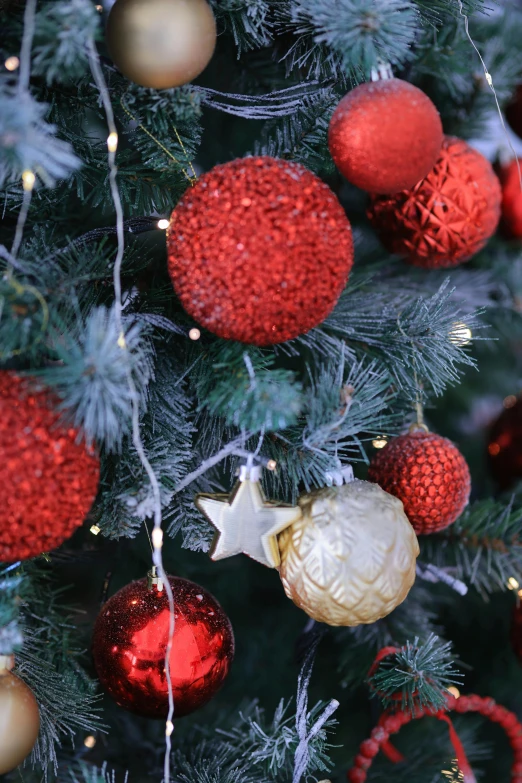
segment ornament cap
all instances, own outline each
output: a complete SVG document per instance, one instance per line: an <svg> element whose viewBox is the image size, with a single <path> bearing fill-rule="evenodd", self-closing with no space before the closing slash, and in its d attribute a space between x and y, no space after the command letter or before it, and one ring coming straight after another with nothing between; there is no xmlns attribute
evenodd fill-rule
<svg viewBox="0 0 522 783"><path fill-rule="evenodd" d="M164 588L163 580L161 578L158 573L157 567L153 565L149 571L147 575L148 583L148 589L151 590L155 586L158 592L162 592Z"/></svg>

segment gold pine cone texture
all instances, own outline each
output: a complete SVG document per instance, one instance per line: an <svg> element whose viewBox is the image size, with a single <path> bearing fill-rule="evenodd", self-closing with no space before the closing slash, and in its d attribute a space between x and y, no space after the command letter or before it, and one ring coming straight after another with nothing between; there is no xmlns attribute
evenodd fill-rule
<svg viewBox="0 0 522 783"><path fill-rule="evenodd" d="M372 483L358 480L339 487L323 488L301 496L299 502L303 515L279 536L281 558L280 575L287 596L313 619L334 626L353 626L372 623L392 612L406 597L415 579L415 567L419 549L415 533L404 512L402 502Z"/></svg>

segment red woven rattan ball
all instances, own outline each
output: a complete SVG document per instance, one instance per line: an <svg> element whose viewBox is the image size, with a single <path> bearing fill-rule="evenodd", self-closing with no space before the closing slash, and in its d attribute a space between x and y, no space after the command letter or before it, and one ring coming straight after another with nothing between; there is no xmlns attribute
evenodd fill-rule
<svg viewBox="0 0 522 783"><path fill-rule="evenodd" d="M415 431L392 439L386 446L375 455L371 463L368 476L369 480L377 483L387 492L397 497L403 502L406 515L417 534L430 534L444 529L457 519L468 503L470 491L470 475L468 466L463 456L452 442L436 434L422 431Z"/></svg>
<svg viewBox="0 0 522 783"><path fill-rule="evenodd" d="M99 459L79 442L77 430L59 425L58 401L34 379L23 379L8 371L0 371L0 506L2 510L2 524L0 530L0 561L5 562L26 559L56 548L80 526L91 507L97 492L99 473Z"/></svg>
<svg viewBox="0 0 522 783"><path fill-rule="evenodd" d="M353 244L350 224L337 198L327 185L301 165L268 157L251 157L216 166L187 191L172 214L168 236L169 270L175 290L187 312L204 327L221 337L258 345L268 345L292 339L322 322L333 308L346 283L353 261Z"/></svg>
<svg viewBox="0 0 522 783"><path fill-rule="evenodd" d="M443 136L441 120L437 109L423 91L408 82L398 79L386 79L361 84L347 94L338 105L332 117L329 128L329 150L336 165L349 182L364 190L375 193L395 193L405 188L411 188L433 168L440 152Z"/></svg>
<svg viewBox="0 0 522 783"><path fill-rule="evenodd" d="M454 137L446 137L436 164L430 173L413 187L390 196L373 196L368 212L368 217L378 232L383 243L390 252L400 255L413 265L429 269L453 267L469 259L483 248L496 229L500 218L501 192L499 182L488 160L464 141Z"/></svg>

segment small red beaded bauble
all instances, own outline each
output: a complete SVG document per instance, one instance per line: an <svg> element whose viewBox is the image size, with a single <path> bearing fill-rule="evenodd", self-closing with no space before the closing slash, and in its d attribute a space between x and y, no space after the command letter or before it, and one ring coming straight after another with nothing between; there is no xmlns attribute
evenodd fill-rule
<svg viewBox="0 0 522 783"><path fill-rule="evenodd" d="M169 270L175 290L187 312L200 324L220 337L258 345L268 345L292 339L322 322L333 308L347 281L353 261L353 244L350 224L338 200L328 186L301 165L268 157L251 157L216 166L187 191L173 212L168 233L168 252Z"/></svg>
<svg viewBox="0 0 522 783"><path fill-rule="evenodd" d="M502 195L501 227L508 236L519 239L522 238L522 194L521 179L516 159L512 161L498 168L497 171L501 185Z"/></svg>
<svg viewBox="0 0 522 783"><path fill-rule="evenodd" d="M338 105L332 117L329 128L329 149L335 164L348 181L362 189L373 193L388 194L412 187L433 168L440 152L443 136L442 126L439 114L433 103L420 89L405 81L398 79L386 79L361 84L346 95Z"/></svg>
<svg viewBox="0 0 522 783"><path fill-rule="evenodd" d="M78 440L78 430L59 425L59 400L33 378L21 378L9 371L0 371L0 502L3 518L0 534L0 561L7 562L26 559L54 549L66 540L83 522L91 507L97 492L99 476L99 461L96 455Z"/></svg>
<svg viewBox="0 0 522 783"><path fill-rule="evenodd" d="M469 468L463 456L451 441L436 434L420 430L415 430L390 440L384 448L376 453L370 465L368 476L369 480L377 483L387 492L399 498L403 502L405 513L417 534L430 534L444 529L457 519L468 503L471 486Z"/></svg>
<svg viewBox="0 0 522 783"><path fill-rule="evenodd" d="M490 472L501 490L507 490L517 481L522 478L522 399L511 398L512 404L503 411L490 428L488 443L488 456Z"/></svg>
<svg viewBox="0 0 522 783"><path fill-rule="evenodd" d="M150 718L166 718L168 713L168 689L165 665L165 657L169 634L170 615L167 595L159 580L149 580L145 578L131 583L120 590L106 602L95 623L93 642L93 657L98 676L102 684L118 705L134 713ZM187 715L207 703L219 689L228 673L234 654L234 638L230 621L220 605L212 595L195 583L179 577L168 577L174 594L175 628L169 661L174 700L175 718Z"/></svg>
<svg viewBox="0 0 522 783"><path fill-rule="evenodd" d="M464 141L454 137L445 137L437 163L430 173L412 188L390 196L373 196L368 211L368 217L378 232L383 243L390 252L403 256L410 264L429 269L453 267L467 260L483 248L496 229L500 218L501 191L499 182L488 160Z"/></svg>

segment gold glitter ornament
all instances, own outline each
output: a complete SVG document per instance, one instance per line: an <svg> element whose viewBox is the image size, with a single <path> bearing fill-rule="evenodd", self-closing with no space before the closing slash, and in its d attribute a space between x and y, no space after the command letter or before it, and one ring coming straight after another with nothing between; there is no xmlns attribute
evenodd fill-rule
<svg viewBox="0 0 522 783"><path fill-rule="evenodd" d="M404 512L402 502L370 482L356 480L344 485L319 489L301 496L298 503L302 513L299 519L279 536L280 558L280 575L287 596L313 619L334 626L353 626L372 623L392 612L406 597L415 580L416 558L420 551L415 533Z"/></svg>
<svg viewBox="0 0 522 783"><path fill-rule="evenodd" d="M107 23L106 40L109 53L115 64L126 78L142 86L158 89L173 88L190 82L202 72L212 57L216 43L216 25L213 13L206 0L116 0L110 12Z"/></svg>
<svg viewBox="0 0 522 783"><path fill-rule="evenodd" d="M10 671L15 662L11 656L0 656L0 774L4 774L16 768L30 753L38 737L40 724L38 704L32 690L19 678Z"/></svg>

